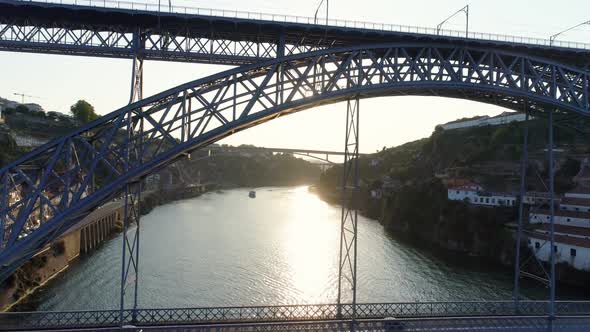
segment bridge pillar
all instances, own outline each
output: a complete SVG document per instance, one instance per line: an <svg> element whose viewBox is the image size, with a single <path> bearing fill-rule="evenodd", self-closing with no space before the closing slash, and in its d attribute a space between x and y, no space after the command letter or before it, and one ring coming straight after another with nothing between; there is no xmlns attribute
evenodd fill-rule
<svg viewBox="0 0 590 332"><path fill-rule="evenodd" d="M524 124L523 141L523 147L521 165L521 172L519 202L518 221L516 239L515 257L513 298L516 312L518 309L520 295L519 291L520 265L521 245L524 211L524 200L526 192L526 172L528 161L528 131L529 117L528 100L524 100L524 104L525 120Z"/></svg>
<svg viewBox="0 0 590 332"><path fill-rule="evenodd" d="M126 184L125 189L123 220L123 226L122 263L120 293L120 325L122 326L126 324L124 315L126 295L128 294L127 288L131 282L133 284L131 291L133 295L132 300L133 305L132 322L136 320L135 312L137 308L138 290L139 268L139 240L140 218L139 202L141 198L141 190L140 181L128 184ZM133 221L137 224L132 229L130 225Z"/></svg>
<svg viewBox="0 0 590 332"><path fill-rule="evenodd" d="M129 103L141 100L143 96L143 57L144 59L143 51L145 47L145 41L139 28L134 34L133 39L134 54L132 66L131 87Z"/></svg>
<svg viewBox="0 0 590 332"><path fill-rule="evenodd" d="M550 205L550 275L549 316L551 321L555 316L555 294L556 282L555 267L556 259L554 231L554 216L555 212L554 195L554 161L553 150L554 146L553 123L553 110L550 109L548 119L548 154L549 164L548 169L549 173Z"/></svg>
<svg viewBox="0 0 590 332"><path fill-rule="evenodd" d="M352 320L351 330L355 330L356 306L357 274L357 229L358 213L356 201L358 197L359 187L359 168L358 164L359 150L359 97L357 96L353 99L347 101L347 109L345 135L343 172L341 192L342 196L340 240L339 263L338 296L337 299L337 316L343 318L342 299L345 287L351 287L352 295L351 303L352 307L349 313Z"/></svg>
<svg viewBox="0 0 590 332"><path fill-rule="evenodd" d="M121 327L125 324L124 309L125 311L125 296L127 292L128 283L133 282L133 287L132 291L133 297L133 309L131 318L132 322L136 322L136 314L138 294L139 264L140 205L141 197L141 179L135 182L126 184L124 192L123 232L121 281L120 290L120 304L119 323ZM129 102L130 104L143 98L143 68L144 58L143 51L145 48L145 37L139 28L134 34L133 42L134 50L130 97ZM130 147L133 136L139 137L139 146L142 146L144 125L143 118L139 119L138 129L134 129L136 124L132 118L134 113L130 111L127 117L127 134L126 163L125 168L128 172L129 164L133 161L141 163L143 157L141 148L139 149ZM137 224L133 229L129 227L133 221Z"/></svg>

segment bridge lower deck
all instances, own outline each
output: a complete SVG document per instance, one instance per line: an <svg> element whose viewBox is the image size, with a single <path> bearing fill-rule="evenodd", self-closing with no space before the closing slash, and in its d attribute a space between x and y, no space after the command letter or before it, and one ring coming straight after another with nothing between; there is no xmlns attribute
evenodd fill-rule
<svg viewBox="0 0 590 332"><path fill-rule="evenodd" d="M286 322L217 324L203 325L129 326L119 327L48 330L52 331L99 331L103 332L112 331L126 331L130 332L149 331L186 332L226 331L236 332L241 331L350 331L382 331L386 332L403 331L443 331L447 332L462 331L476 331L480 332L493 331L525 331L529 332L542 331L566 331L570 332L587 331L590 327L590 317L558 317L551 319L545 316L508 316L506 317L465 317L443 318L397 319L393 318L377 320L359 320L355 321L345 320Z"/></svg>
<svg viewBox="0 0 590 332"><path fill-rule="evenodd" d="M130 331L270 331L349 331L354 307L350 304L324 304L322 305L295 305L273 306L139 309L87 311L49 312L12 312L0 313L0 331L30 331L34 330L55 331L110 331L125 326L138 326L138 330L130 327ZM590 302L582 301L556 301L556 319L550 320L547 314L548 302L544 301L486 301L484 302L425 302L403 303L364 303L356 305L357 330L368 331L460 331L494 331L501 330L544 331L551 323L554 331L590 331Z"/></svg>

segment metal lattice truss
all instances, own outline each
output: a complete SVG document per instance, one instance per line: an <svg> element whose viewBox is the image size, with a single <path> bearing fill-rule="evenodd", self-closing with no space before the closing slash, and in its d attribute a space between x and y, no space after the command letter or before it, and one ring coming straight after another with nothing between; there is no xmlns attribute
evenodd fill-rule
<svg viewBox="0 0 590 332"><path fill-rule="evenodd" d="M406 45L391 44L324 50L284 57L258 64L239 67L181 85L112 112L66 136L48 143L0 170L0 281L35 252L67 230L98 205L117 196L124 186L182 157L187 152L200 148L234 133L287 114L325 104L347 100L355 96L362 98L377 96L418 95L432 95L461 98L496 104L519 111L526 99L532 112L542 112L551 109L583 116L590 116L588 80L589 73L547 60L496 50L418 44Z"/></svg>
<svg viewBox="0 0 590 332"><path fill-rule="evenodd" d="M147 325L202 324L273 322L334 320L338 318L346 320L353 318L353 304L313 304L311 305L263 306L243 307L214 307L123 310L123 320L125 324ZM517 306L513 301L486 301L482 302L424 302L402 303L360 303L356 305L356 319L381 319L391 317L402 319L457 317L463 317L470 319L481 317L504 319L508 316L532 316L539 317L545 315L548 303L544 301L523 301ZM14 312L0 313L0 331L56 329L81 328L90 328L102 326L115 326L119 324L120 310L104 310L98 311L34 312ZM558 315L569 315L581 317L590 316L590 302L561 302L556 302ZM345 325L345 330L350 327L349 323Z"/></svg>
<svg viewBox="0 0 590 332"><path fill-rule="evenodd" d="M359 181L359 154L359 130L360 102L358 96L347 101L347 111L346 116L343 173L341 188L342 201L341 210L340 248L339 253L339 274L337 303L348 302L341 299L348 293L352 294L350 301L352 304L352 318L356 318L357 271L358 208L354 203L358 201Z"/></svg>
<svg viewBox="0 0 590 332"><path fill-rule="evenodd" d="M185 33L174 34L148 29L137 34L128 27L108 25L102 26L71 26L61 23L55 23L51 26L30 24L24 25L8 18L2 18L0 26L0 49L24 52L37 52L55 54L78 55L126 58L133 58L137 48L144 59L241 65L275 58L280 56L304 53L322 48L318 46L311 46L307 42L284 44L279 40L275 43L252 40L233 40L224 34L213 32L204 35L191 33L187 28Z"/></svg>

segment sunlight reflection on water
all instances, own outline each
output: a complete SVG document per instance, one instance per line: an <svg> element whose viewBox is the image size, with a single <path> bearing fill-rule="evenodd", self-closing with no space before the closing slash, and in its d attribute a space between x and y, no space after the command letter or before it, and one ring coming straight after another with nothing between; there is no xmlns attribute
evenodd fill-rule
<svg viewBox="0 0 590 332"><path fill-rule="evenodd" d="M337 296L340 207L326 203L303 187L290 188L257 188L257 199L248 198L248 189L226 190L220 193L212 192L197 198L180 201L158 207L142 218L139 298L141 307L221 306L310 303L334 303ZM460 263L451 263L435 258L430 254L392 239L378 222L359 216L358 269L358 302L474 300L509 299L511 292L511 274L509 270L502 271ZM49 287L34 298L38 310L107 309L117 308L119 291L121 238L117 237L106 243L92 255L83 259ZM349 301L350 297L345 293L342 300Z"/></svg>

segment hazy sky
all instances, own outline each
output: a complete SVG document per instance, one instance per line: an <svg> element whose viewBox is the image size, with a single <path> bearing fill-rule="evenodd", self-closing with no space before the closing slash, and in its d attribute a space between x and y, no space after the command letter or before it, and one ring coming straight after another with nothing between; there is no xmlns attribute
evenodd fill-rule
<svg viewBox="0 0 590 332"><path fill-rule="evenodd" d="M475 0L469 1L445 0L362 0L330 0L330 17L335 18L434 27L443 19L466 4L470 4L470 31L545 37L570 26L590 19L590 0ZM106 114L126 104L129 94L131 60L110 59L0 52L0 96L16 100L15 91L40 97L26 101L40 103L46 110L68 112L69 106L79 99L85 99L92 103L100 114ZM361 100L361 152L372 152L384 146L393 146L430 135L435 125L462 117L486 114L494 115L504 111L498 107L461 100L432 97L392 97ZM223 144L254 144L259 146L341 150L343 146L345 104L336 104L305 111L275 120L224 139ZM144 95L148 96L176 85L229 68L220 66L147 61L144 66ZM307 16L312 16L320 0L200 0L186 1L172 0L173 4L209 8L217 8ZM564 39L590 42L590 26L585 26L560 37ZM463 29L463 17L459 16L448 23L447 28Z"/></svg>

